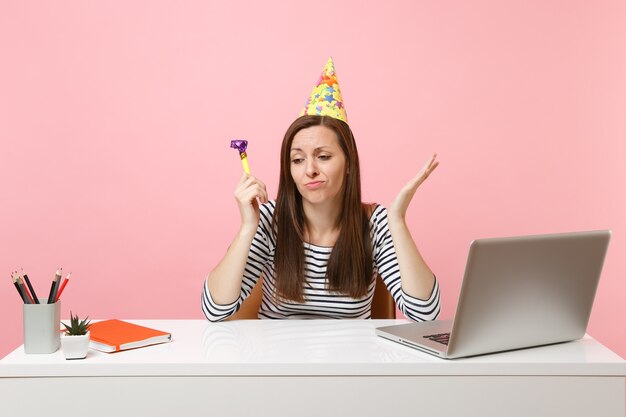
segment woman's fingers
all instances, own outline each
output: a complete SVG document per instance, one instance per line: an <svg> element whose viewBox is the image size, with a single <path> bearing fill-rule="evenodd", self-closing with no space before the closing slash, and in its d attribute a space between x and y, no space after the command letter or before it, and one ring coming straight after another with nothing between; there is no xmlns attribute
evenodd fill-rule
<svg viewBox="0 0 626 417"><path fill-rule="evenodd" d="M245 173L240 179L234 194L239 208L242 223L242 227L248 227L255 228L258 226L259 218L259 204L266 202L268 198L265 186L259 179Z"/></svg>
<svg viewBox="0 0 626 417"><path fill-rule="evenodd" d="M436 159L437 155L435 152L431 158L428 166L430 167L436 163L438 164L438 162L436 162Z"/></svg>
<svg viewBox="0 0 626 417"><path fill-rule="evenodd" d="M436 159L437 154L434 154L426 163L414 178L404 185L398 194L390 207L390 212L400 216L404 217L409 206L418 188L428 177L439 164L439 163Z"/></svg>
<svg viewBox="0 0 626 417"><path fill-rule="evenodd" d="M419 172L414 178L412 182L412 186L419 186L434 170L439 165L439 161L436 161L437 154L434 154L431 158Z"/></svg>
<svg viewBox="0 0 626 417"><path fill-rule="evenodd" d="M235 191L235 198L241 203L246 204L257 198L262 203L266 203L268 200L268 196L265 184L257 178L247 174L244 174L241 179Z"/></svg>
<svg viewBox="0 0 626 417"><path fill-rule="evenodd" d="M267 203L269 200L267 192L266 186L261 180L257 179L257 183L259 187L260 194L259 199L261 203Z"/></svg>
<svg viewBox="0 0 626 417"><path fill-rule="evenodd" d="M257 185L248 188L244 190L238 195L238 199L240 203L245 205L253 203L257 201L262 204L267 202L267 194L264 189Z"/></svg>
<svg viewBox="0 0 626 417"><path fill-rule="evenodd" d="M436 168L439 164L439 162L437 161L432 163L431 163L427 169L425 171L423 175L423 179L425 180Z"/></svg>

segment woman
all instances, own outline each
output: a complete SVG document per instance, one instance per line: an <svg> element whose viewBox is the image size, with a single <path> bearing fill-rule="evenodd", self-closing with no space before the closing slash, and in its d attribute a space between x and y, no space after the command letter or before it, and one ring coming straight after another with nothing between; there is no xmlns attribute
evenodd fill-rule
<svg viewBox="0 0 626 417"><path fill-rule="evenodd" d="M281 149L281 169L277 201L269 201L265 185L257 178L246 173L242 176L235 193L241 217L241 227L225 256L209 275L204 286L202 301L203 312L210 321L220 321L235 313L261 276L263 280L263 293L259 318L369 318L377 273L381 276L403 314L416 321L431 320L437 317L440 309L438 284L432 272L419 253L406 225L405 217L408 206L418 187L438 165L435 154L414 179L402 189L388 210L381 206L362 204L358 153L353 135L347 123L332 66L332 82L319 80L332 88L333 112L322 109L317 103L315 114L303 110L304 115L295 120L286 132Z"/></svg>

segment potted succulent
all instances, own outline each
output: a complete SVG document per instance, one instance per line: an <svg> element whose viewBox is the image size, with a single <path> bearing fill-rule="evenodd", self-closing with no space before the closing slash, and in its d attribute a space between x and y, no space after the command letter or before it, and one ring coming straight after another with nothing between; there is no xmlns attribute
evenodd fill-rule
<svg viewBox="0 0 626 417"><path fill-rule="evenodd" d="M70 325L62 323L65 328L61 338L62 349L66 359L83 359L86 357L88 350L90 338L90 334L89 330L90 324L88 317L83 320L79 320L78 315L73 315L70 311Z"/></svg>

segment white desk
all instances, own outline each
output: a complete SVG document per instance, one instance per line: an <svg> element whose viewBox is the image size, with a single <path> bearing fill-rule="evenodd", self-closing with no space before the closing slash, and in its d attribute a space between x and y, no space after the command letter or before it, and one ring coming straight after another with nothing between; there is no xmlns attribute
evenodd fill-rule
<svg viewBox="0 0 626 417"><path fill-rule="evenodd" d="M214 324L199 320L142 320L133 322L172 332L172 343L112 354L91 351L85 360L65 361L61 351L47 355L24 355L22 346L0 361L0 416L124 416L128 415L147 416L267 416L286 415L309 416L435 416L439 415L522 416L624 416L626 362L589 336L576 342L453 361L439 359L376 336L374 327L396 323L388 320L361 321L331 320L295 321L237 321Z"/></svg>

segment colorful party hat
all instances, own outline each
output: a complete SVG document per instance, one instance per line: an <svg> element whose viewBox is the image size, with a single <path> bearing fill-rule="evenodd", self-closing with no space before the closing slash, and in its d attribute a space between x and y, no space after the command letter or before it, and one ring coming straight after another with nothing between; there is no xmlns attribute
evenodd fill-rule
<svg viewBox="0 0 626 417"><path fill-rule="evenodd" d="M337 79L333 61L331 56L324 68L320 78L313 90L299 116L308 115L314 115L329 116L343 121L347 124L347 117Z"/></svg>

